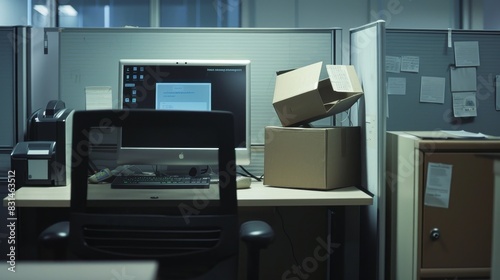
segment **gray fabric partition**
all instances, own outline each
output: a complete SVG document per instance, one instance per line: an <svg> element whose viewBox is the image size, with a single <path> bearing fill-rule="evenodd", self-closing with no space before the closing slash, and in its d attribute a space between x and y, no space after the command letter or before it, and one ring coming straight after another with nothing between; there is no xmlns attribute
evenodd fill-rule
<svg viewBox="0 0 500 280"><path fill-rule="evenodd" d="M7 172L10 168L10 154L13 148L18 141L23 141L26 126L27 110L27 100L29 92L28 68L30 63L29 46L31 35L31 29L28 27L0 27L0 62L2 66L2 70L0 70L0 83L2 87L0 109L0 182L7 178Z"/></svg>
<svg viewBox="0 0 500 280"><path fill-rule="evenodd" d="M14 54L15 48L14 44L15 44L14 38L16 33L14 28L0 28L0 64L2 65L2 69L0 77L0 83L2 86L2 102L0 102L0 120L1 118L0 127L0 147L5 148L12 148L14 144L15 120L14 102L16 94L14 85L15 77L15 70L14 63L15 59Z"/></svg>
<svg viewBox="0 0 500 280"><path fill-rule="evenodd" d="M418 56L420 62L419 73L404 72L398 73L387 73L387 77L406 77L406 95L388 95L389 106L387 124L387 130L463 130L500 136L500 127L497 123L500 119L500 112L496 108L496 88L495 84L496 76L500 74L500 58L498 51L500 44L500 31L490 31L437 30L406 30L388 29L386 37L387 43L386 56ZM477 117L458 118L453 116L452 96L450 88L450 68L455 62L453 43L461 41L477 41L479 46L480 66L476 67L477 89L476 95L477 107ZM440 77L446 78L444 104L428 103L419 103L421 76Z"/></svg>
<svg viewBox="0 0 500 280"><path fill-rule="evenodd" d="M341 29L197 29L184 28L176 29L161 29L122 28L120 29L62 29L60 35L60 72L59 76L60 98L65 101L68 108L85 109L84 89L88 86L108 86L112 87L113 105L117 107L118 81L118 60L124 58L157 59L246 59L251 60L251 142L254 147L250 169L255 170L258 174L263 171L263 163L261 146L264 142L264 126L280 124L272 106L272 101L276 71L295 68L320 61L329 64L341 64ZM321 77L327 77L326 69Z"/></svg>

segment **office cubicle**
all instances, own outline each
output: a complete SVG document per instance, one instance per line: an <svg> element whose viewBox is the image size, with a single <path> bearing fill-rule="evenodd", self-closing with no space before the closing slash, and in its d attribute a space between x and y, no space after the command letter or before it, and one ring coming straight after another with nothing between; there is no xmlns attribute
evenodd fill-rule
<svg viewBox="0 0 500 280"><path fill-rule="evenodd" d="M393 58L408 57L417 58L416 69L397 72L388 67L387 77L392 81L400 81L403 86L399 86L389 85L394 91L388 95L388 107L387 129L396 131L405 130L463 130L500 136L500 126L496 125L500 117L500 100L497 86L500 73L500 56L498 56L498 47L500 43L500 31L438 30L388 29L386 34L387 46L386 54L392 62ZM470 55L478 54L479 61L463 68L473 72L458 73L453 86L451 77L456 63L455 55L457 49L455 45L457 43L471 43L477 46L477 50L471 49ZM453 104L453 93L463 91L474 92L476 106L476 116L459 117L455 115ZM425 88L426 83L422 84L422 77L427 77L440 79L444 84L436 84L444 87L444 97L437 102L421 102L421 93ZM456 88L458 78L463 81L470 78L474 88Z"/></svg>
<svg viewBox="0 0 500 280"><path fill-rule="evenodd" d="M341 64L341 29L332 28L322 29L215 29L208 28L196 29L187 28L173 29L128 28L108 29L60 29L59 38L59 98L65 102L68 108L85 109L85 88L92 86L103 86L111 89L113 106L116 108L118 101L118 61L123 58L156 59L247 59L251 61L251 120L252 164L247 168L258 175L263 173L264 126L280 124L272 105L276 71L296 68L320 61L326 64ZM322 71L322 79L327 77L326 69Z"/></svg>

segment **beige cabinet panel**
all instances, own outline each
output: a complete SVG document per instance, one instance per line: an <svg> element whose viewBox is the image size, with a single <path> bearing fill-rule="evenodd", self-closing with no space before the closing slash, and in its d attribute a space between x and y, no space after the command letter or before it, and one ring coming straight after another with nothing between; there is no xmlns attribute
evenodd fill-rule
<svg viewBox="0 0 500 280"><path fill-rule="evenodd" d="M409 132L387 132L387 171L386 176L387 184L386 251L388 263L386 267L386 274L388 279L418 280L423 279L489 279L491 269L494 180L493 164L491 160L484 157L485 154L500 152L500 140L474 140L422 139ZM427 182L430 164L443 164L446 176L441 178L449 188L434 188L434 198L443 196L448 198L448 204L431 203L432 199L426 200Z"/></svg>
<svg viewBox="0 0 500 280"><path fill-rule="evenodd" d="M493 173L491 160L478 156L474 153L425 153L423 186L421 188L425 195L425 183L427 179L427 168L429 163L443 163L452 166L452 171L449 204L449 208L443 208L423 205L422 218L422 268L454 268L477 267L490 267L491 256L492 224L493 176L487 176ZM439 237L430 235L433 230Z"/></svg>

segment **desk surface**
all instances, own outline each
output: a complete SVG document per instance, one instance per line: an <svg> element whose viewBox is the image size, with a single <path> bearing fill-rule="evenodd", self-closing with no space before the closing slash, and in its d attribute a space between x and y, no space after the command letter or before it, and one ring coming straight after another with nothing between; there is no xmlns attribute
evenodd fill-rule
<svg viewBox="0 0 500 280"><path fill-rule="evenodd" d="M21 280L31 279L44 280L61 280L72 279L76 280L83 279L139 279L152 280L157 279L158 264L153 261L85 261L38 262L16 261L15 268L11 267L7 261L0 265L0 279Z"/></svg>
<svg viewBox="0 0 500 280"><path fill-rule="evenodd" d="M265 186L260 182L252 182L251 188L245 189L240 189L237 191L238 201L238 206L243 206L247 207L252 206L340 206L371 205L374 198L356 187L349 187L327 191L295 189ZM17 190L15 196L15 203L16 207L70 207L70 186L62 186L60 187L23 187ZM2 204L7 205L7 197Z"/></svg>

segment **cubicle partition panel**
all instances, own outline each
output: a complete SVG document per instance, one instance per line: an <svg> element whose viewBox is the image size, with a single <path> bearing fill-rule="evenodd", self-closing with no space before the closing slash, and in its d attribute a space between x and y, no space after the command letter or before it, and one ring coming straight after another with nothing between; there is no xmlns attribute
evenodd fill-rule
<svg viewBox="0 0 500 280"><path fill-rule="evenodd" d="M387 126L388 130L398 131L421 130L429 131L436 130L463 130L500 136L500 126L494 124L500 119L500 99L497 87L500 73L500 56L498 56L498 47L500 43L500 31L442 30L422 30L388 29L386 34L387 42L387 56L392 66L387 69L389 95L388 100L389 105ZM413 66L408 69L406 62L413 60ZM393 61L402 63L399 68L394 65Z"/></svg>
<svg viewBox="0 0 500 280"><path fill-rule="evenodd" d="M28 71L30 63L29 47L31 32L31 28L27 27L0 27L0 62L2 66L2 71L0 77L0 83L2 86L2 102L0 102L0 172L1 170L0 178L7 178L7 171L10 166L10 153L17 142L24 140L24 136L26 125L27 107L28 109L27 101L29 97L29 75Z"/></svg>
<svg viewBox="0 0 500 280"><path fill-rule="evenodd" d="M3 69L5 69L0 76L0 82L5 94L2 94L3 102L0 103L0 116L2 120L0 123L1 134L0 132L0 149L2 149L1 158L2 173L0 177L6 177L10 164L10 152L15 144L16 137L15 116L15 102L16 98L15 83L16 72L15 61L15 48L13 47L15 35L15 28L0 28L0 61Z"/></svg>
<svg viewBox="0 0 500 280"><path fill-rule="evenodd" d="M41 28L33 27L32 29L31 42L31 52L30 77L31 91L29 103L29 109L28 113L30 115L39 109L44 108L47 106L48 101L58 99L59 95L58 90L59 86L58 82L59 70L59 28Z"/></svg>
<svg viewBox="0 0 500 280"><path fill-rule="evenodd" d="M9 192L8 183L8 179L12 179L16 175L11 172L10 159L10 155L17 142L24 140L24 133L27 110L27 97L29 92L28 71L30 59L28 48L30 40L30 27L0 27L0 64L2 68L0 72L0 85L2 86L0 108L0 196L5 197ZM7 238L9 228L3 227L0 230L0 252L7 252ZM0 209L0 218L7 221L7 208ZM7 255L1 254L0 259L5 259Z"/></svg>
<svg viewBox="0 0 500 280"><path fill-rule="evenodd" d="M85 89L94 86L105 87L112 92L112 105L115 109L118 105L118 59L246 59L251 61L251 121L252 163L248 169L259 175L263 173L263 162L264 126L280 124L272 105L276 71L291 69L321 61L327 64L341 64L341 29L252 29L240 28L236 29L186 28L174 29L114 28L109 29L61 29L60 34L60 69L59 73L60 97L70 108L85 109ZM327 78L326 70L323 70L322 77Z"/></svg>
<svg viewBox="0 0 500 280"><path fill-rule="evenodd" d="M364 97L360 102L354 122L361 126L362 136L362 186L374 195L373 205L362 208L360 213L362 221L360 231L362 233L359 250L363 256L359 278L367 279L377 275L380 279L384 279L384 271L379 269L384 267L385 221L384 215L385 211L385 145L386 117L385 50L385 21L380 20L357 28L350 29L350 62L356 69L364 91Z"/></svg>

